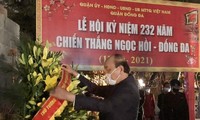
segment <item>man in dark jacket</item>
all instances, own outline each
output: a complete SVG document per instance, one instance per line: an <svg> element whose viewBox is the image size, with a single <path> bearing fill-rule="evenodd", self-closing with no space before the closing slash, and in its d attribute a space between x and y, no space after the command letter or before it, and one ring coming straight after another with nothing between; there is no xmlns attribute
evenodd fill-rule
<svg viewBox="0 0 200 120"><path fill-rule="evenodd" d="M139 103L139 91L135 80L133 76L129 75L130 69L127 62L123 56L119 54L115 54L107 59L104 65L104 69L107 77L107 83L110 85L106 86L98 86L85 78L72 69L69 65L66 65L66 68L62 68L64 69L68 72L77 77L81 82L81 86L87 86L87 91L96 95L97 96L103 97L105 99L99 99L95 97L90 97L82 95L75 95L63 89L58 87L52 92L51 91L51 95L56 97L60 99L64 99L69 101L74 102L75 111L76 110L84 110L99 111L100 113L99 118L100 116L100 120L136 120L137 118L138 109Z"/></svg>
<svg viewBox="0 0 200 120"><path fill-rule="evenodd" d="M164 113L166 113L165 118L165 120L189 120L189 111L187 101L184 93L179 92L180 86L180 82L176 79L174 79L170 81L171 89L172 89L171 92L167 93L165 97L165 101L166 109L167 112Z"/></svg>
<svg viewBox="0 0 200 120"><path fill-rule="evenodd" d="M169 92L170 92L171 89L170 84L171 83L165 82L163 85L163 89L161 94L158 95L158 101L157 105L160 110L159 115L159 120L165 120L166 116L165 118L166 115L165 112L167 112L166 109L166 104L164 103L166 94Z"/></svg>

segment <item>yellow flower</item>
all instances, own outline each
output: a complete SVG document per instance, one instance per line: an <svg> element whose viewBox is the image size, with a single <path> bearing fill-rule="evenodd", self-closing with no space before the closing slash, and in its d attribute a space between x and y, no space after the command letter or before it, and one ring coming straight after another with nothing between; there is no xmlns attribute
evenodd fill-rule
<svg viewBox="0 0 200 120"><path fill-rule="evenodd" d="M47 99L43 97L41 102L39 102L38 101L37 106L41 107L44 103L46 100Z"/></svg>
<svg viewBox="0 0 200 120"><path fill-rule="evenodd" d="M32 65L33 64L33 60L32 56L29 55L29 60L28 61L29 65Z"/></svg>
<svg viewBox="0 0 200 120"><path fill-rule="evenodd" d="M51 71L50 72L51 75L59 75L61 72L61 68L59 67L53 67L55 68Z"/></svg>
<svg viewBox="0 0 200 120"><path fill-rule="evenodd" d="M43 78L41 73L39 73L35 83L36 86Z"/></svg>
<svg viewBox="0 0 200 120"><path fill-rule="evenodd" d="M35 70L32 75L33 75L34 79L37 75L36 71Z"/></svg>
<svg viewBox="0 0 200 120"><path fill-rule="evenodd" d="M72 91L75 87L76 89L77 85L81 82L78 80L74 80L74 82L73 80L67 88L67 91Z"/></svg>
<svg viewBox="0 0 200 120"><path fill-rule="evenodd" d="M47 56L49 51L47 47L44 47L43 51L43 55L42 59L47 59Z"/></svg>
<svg viewBox="0 0 200 120"><path fill-rule="evenodd" d="M57 78L59 77L55 76L51 77L48 75L46 78L45 82L46 86L44 90L45 91L46 91L56 86L57 82Z"/></svg>
<svg viewBox="0 0 200 120"><path fill-rule="evenodd" d="M36 106L41 107L42 103L43 102L40 102L36 104L38 105Z"/></svg>
<svg viewBox="0 0 200 120"><path fill-rule="evenodd" d="M46 100L46 98L44 96L42 99L42 102L45 102Z"/></svg>
<svg viewBox="0 0 200 120"><path fill-rule="evenodd" d="M59 71L58 67L57 69L56 67L53 71L54 74L58 73Z"/></svg>
<svg viewBox="0 0 200 120"><path fill-rule="evenodd" d="M50 59L45 60L47 59L42 59L42 64L41 62L42 66L42 67L46 67L50 65L51 63L52 65L53 59L54 58L48 58Z"/></svg>

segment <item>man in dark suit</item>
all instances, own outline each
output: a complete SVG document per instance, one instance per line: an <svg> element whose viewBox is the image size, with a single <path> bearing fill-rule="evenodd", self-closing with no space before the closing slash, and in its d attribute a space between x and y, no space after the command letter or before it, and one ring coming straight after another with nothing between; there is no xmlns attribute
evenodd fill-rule
<svg viewBox="0 0 200 120"><path fill-rule="evenodd" d="M171 92L167 93L165 97L164 103L166 106L166 111L168 112L165 112L166 116L165 114L165 119L163 120L189 120L189 111L187 101L184 93L179 92L180 86L180 82L176 79L174 79L170 81L171 89L172 89Z"/></svg>
<svg viewBox="0 0 200 120"><path fill-rule="evenodd" d="M104 99L95 98L82 95L75 95L63 89L58 87L52 92L51 91L51 95L56 97L60 99L64 99L69 101L74 102L75 111L76 110L84 110L99 111L100 113L99 118L100 116L100 120L136 120L137 118L138 109L139 103L139 91L135 80L133 76L129 75L130 69L127 62L123 56L119 54L114 54L116 55L113 55L107 59L104 65L104 69L107 77L108 86L98 86L85 78L75 71L68 65L65 66L67 67L62 69L64 69L68 72L75 76L81 81L80 85L83 86L87 86L87 91L96 95L97 96L103 97Z"/></svg>
<svg viewBox="0 0 200 120"><path fill-rule="evenodd" d="M169 92L170 92L171 89L170 84L171 83L165 82L163 85L163 89L161 94L158 95L158 101L157 105L160 110L159 115L159 120L165 120L166 116L166 113L164 112L168 112L166 110L166 104L164 103L166 94Z"/></svg>

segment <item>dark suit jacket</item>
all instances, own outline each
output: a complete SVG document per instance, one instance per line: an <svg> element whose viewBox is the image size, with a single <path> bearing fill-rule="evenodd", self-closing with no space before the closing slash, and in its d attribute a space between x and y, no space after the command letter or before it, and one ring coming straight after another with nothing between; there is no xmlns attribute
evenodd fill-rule
<svg viewBox="0 0 200 120"><path fill-rule="evenodd" d="M167 104L164 103L165 99L165 97L167 93L166 94L164 93L160 93L162 94L158 95L158 101L157 105L160 110L159 115L159 119L162 120L166 120L164 119L168 116L166 116L168 111L165 109L167 109L166 106Z"/></svg>
<svg viewBox="0 0 200 120"><path fill-rule="evenodd" d="M92 97L88 97L83 95L76 95L75 104L75 109L78 110L87 110L96 111L100 112L100 120L136 120L137 118L138 109L139 103L139 93L137 85L135 80L133 76L129 76L118 84L113 86L97 86L96 84L92 83L88 80L82 76L80 76L81 86L88 86L88 91L96 95L104 98L105 99L100 99Z"/></svg>
<svg viewBox="0 0 200 120"><path fill-rule="evenodd" d="M165 119L163 120L189 120L189 111L187 101L184 93L177 92L179 93L174 94L171 92L170 92L166 94L165 98L164 103L166 106L166 111L168 111L164 113L168 115L165 115Z"/></svg>

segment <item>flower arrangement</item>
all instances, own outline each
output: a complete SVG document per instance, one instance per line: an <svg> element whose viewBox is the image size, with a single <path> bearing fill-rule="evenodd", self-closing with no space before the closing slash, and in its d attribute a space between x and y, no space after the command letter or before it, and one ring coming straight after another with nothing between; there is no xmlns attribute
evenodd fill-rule
<svg viewBox="0 0 200 120"><path fill-rule="evenodd" d="M46 42L45 46L42 45L42 41L40 39L36 39L38 40L31 42L27 42L23 45L21 45L20 50L20 55L18 61L18 70L21 77L22 78L20 83L23 87L24 93L24 99L25 101L23 109L22 118L25 119L32 119L37 112L38 111L49 96L49 91L55 87L58 83L61 76L61 67L62 53L60 52L54 52L49 50L49 49L51 45L47 42ZM55 119L60 119L65 120L63 119L71 120L76 119L85 120L88 118L87 111L78 111L78 112L73 109L73 107L72 103L69 103L64 105L61 109L59 113L56 113L54 120ZM72 81L68 87L67 90L72 92L76 94L79 93L83 92L86 88L87 87L80 88L78 87L79 81L74 79L72 79ZM61 114L63 110L64 110L64 114Z"/></svg>

